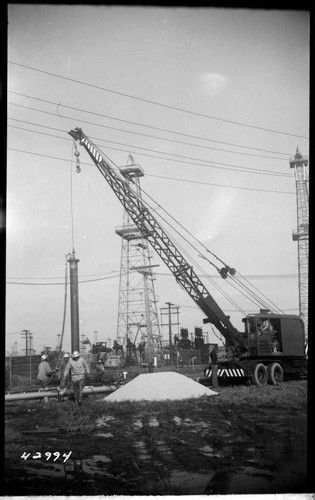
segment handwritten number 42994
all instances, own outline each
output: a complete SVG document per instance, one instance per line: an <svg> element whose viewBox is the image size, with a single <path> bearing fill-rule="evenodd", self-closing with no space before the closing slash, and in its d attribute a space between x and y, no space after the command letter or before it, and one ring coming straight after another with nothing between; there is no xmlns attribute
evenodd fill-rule
<svg viewBox="0 0 315 500"><path fill-rule="evenodd" d="M57 461L60 457L64 459L63 461L65 462L68 460L72 453L72 451L71 450L68 454L64 453L61 456L61 453L57 452L52 452L54 453L48 452L44 452L43 456L46 460L46 461L50 460L53 455L53 461ZM29 458L35 459L34 460L42 458L42 455L40 452L37 452L33 455L29 453L24 452L21 456L22 459L26 460Z"/></svg>

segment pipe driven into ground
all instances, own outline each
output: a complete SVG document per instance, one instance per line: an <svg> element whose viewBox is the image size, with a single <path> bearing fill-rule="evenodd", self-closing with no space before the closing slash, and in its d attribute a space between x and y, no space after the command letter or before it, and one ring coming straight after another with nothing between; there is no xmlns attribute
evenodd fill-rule
<svg viewBox="0 0 315 500"><path fill-rule="evenodd" d="M55 390L42 390L35 392L26 393L8 394L5 395L5 402L17 401L22 400L32 400L48 398L56 398L68 396L72 393L68 391L62 391L57 389ZM113 392L117 390L117 386L111 385L113 386L101 386L97 387L89 386L84 387L83 394L89 394L91 395L99 393Z"/></svg>

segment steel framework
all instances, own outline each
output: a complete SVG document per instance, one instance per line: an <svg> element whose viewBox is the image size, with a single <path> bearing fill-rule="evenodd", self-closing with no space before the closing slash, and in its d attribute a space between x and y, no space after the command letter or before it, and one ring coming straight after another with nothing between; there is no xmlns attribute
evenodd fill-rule
<svg viewBox="0 0 315 500"><path fill-rule="evenodd" d="M117 342L127 350L128 340L133 343L141 342L144 348L141 361L146 362L152 361L152 357L161 353L162 348L160 327L157 310L157 302L154 284L154 276L152 270L155 266L151 264L152 254L149 249L146 235L134 225L128 212L124 209L123 220L123 226L114 230L121 238L121 253L117 331ZM119 169L121 174L135 193L137 197L141 198L140 178L144 175L142 167L135 163L131 155L129 155L126 166Z"/></svg>
<svg viewBox="0 0 315 500"><path fill-rule="evenodd" d="M295 157L290 158L290 168L294 168L296 185L297 220L297 230L293 231L292 235L293 241L298 241L298 266L299 288L299 315L303 318L305 325L305 330L306 338L308 338L308 289L309 247L309 179L308 172L309 160L307 156L302 156L297 146Z"/></svg>

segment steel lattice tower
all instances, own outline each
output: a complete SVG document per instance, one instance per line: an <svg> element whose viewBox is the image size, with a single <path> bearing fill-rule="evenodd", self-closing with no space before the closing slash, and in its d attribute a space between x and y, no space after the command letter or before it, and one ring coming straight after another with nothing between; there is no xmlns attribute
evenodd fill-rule
<svg viewBox="0 0 315 500"><path fill-rule="evenodd" d="M152 254L149 250L148 243L145 236L133 223L125 209L123 216L123 226L114 230L121 238L121 254L117 330L117 341L128 352L129 341L135 344L141 342L144 348L141 362L151 362L153 357L161 353L162 348L160 326L158 317L157 306L152 268L156 266L151 265ZM120 172L139 197L141 198L140 177L144 175L143 170L140 165L134 163L133 157L129 154L126 167L120 167Z"/></svg>
<svg viewBox="0 0 315 500"><path fill-rule="evenodd" d="M308 337L308 277L309 255L309 180L307 167L309 163L307 156L302 156L297 146L295 157L290 158L290 168L294 168L296 184L297 218L297 230L294 230L292 236L293 240L298 242L298 265L299 287L299 313L305 323L305 327L306 337Z"/></svg>

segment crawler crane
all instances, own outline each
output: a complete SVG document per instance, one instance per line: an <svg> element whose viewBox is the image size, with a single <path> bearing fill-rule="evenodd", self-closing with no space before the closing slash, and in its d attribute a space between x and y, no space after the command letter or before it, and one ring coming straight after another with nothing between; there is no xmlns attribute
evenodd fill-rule
<svg viewBox="0 0 315 500"><path fill-rule="evenodd" d="M263 310L256 314L250 314L242 320L245 327L243 332L239 332L233 325L201 281L193 269L153 216L145 202L140 198L136 194L121 175L112 167L106 157L83 132L79 127L69 131L69 135L85 149L135 224L173 274L177 282L189 295L203 312L206 317L203 321L214 325L225 339L226 355L219 363L219 375L231 377L243 377L246 382L258 385L272 384L277 385L286 377L302 377L307 375L307 359L305 353L305 338L304 323L300 316L296 315L273 314ZM224 279L229 274L234 275L235 270L225 266L220 273ZM258 326L264 322L268 327L263 330Z"/></svg>

